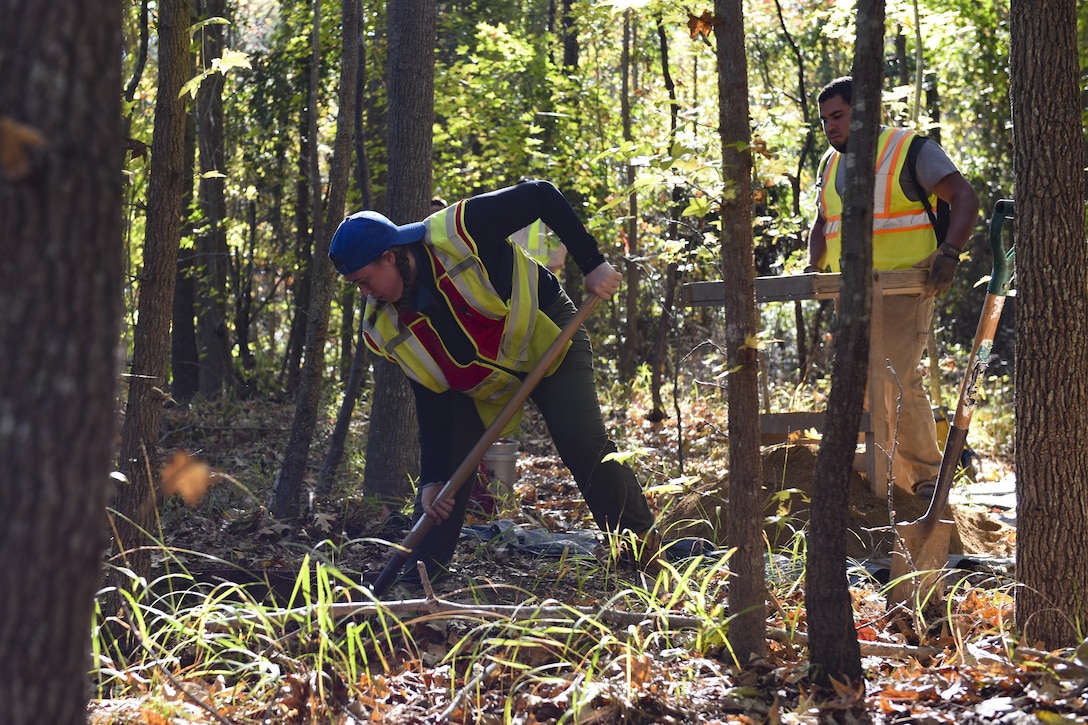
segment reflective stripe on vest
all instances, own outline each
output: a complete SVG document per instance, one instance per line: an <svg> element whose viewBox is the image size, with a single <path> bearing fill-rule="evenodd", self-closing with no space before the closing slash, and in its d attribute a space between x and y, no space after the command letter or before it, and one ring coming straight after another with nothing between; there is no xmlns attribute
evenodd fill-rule
<svg viewBox="0 0 1088 725"><path fill-rule="evenodd" d="M432 391L460 390L474 399L483 420L488 425L520 384L520 378L508 371L528 372L559 334L559 327L538 309L538 275L526 252L514 244L511 299L508 303L497 294L477 253L475 242L464 227L464 201L429 216L423 245L430 270L419 270L419 274L433 273L439 294L445 299L454 318L476 350L476 359L462 366L449 353L428 317L410 311L399 315L395 307L368 298L362 325L368 347L399 365L409 377ZM562 355L547 372L554 372L562 360ZM518 424L516 416L507 430Z"/></svg>
<svg viewBox="0 0 1088 725"><path fill-rule="evenodd" d="M910 268L917 262L923 260L936 249L936 237L925 209L920 201L912 201L905 196L900 181L910 141L916 134L906 129L885 128L878 139L876 174L874 188L873 239L873 269L885 270ZM820 203L825 221L823 228L827 245L826 260L833 271L840 271L842 199L837 189L836 178L843 155L832 148L825 157L820 192Z"/></svg>

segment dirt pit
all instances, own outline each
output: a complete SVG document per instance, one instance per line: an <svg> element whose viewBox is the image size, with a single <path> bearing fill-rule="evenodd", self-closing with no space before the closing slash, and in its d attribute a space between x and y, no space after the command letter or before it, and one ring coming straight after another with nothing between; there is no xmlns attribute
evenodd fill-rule
<svg viewBox="0 0 1088 725"><path fill-rule="evenodd" d="M765 528L766 535L775 547L786 547L795 533L807 530L817 449L804 445L791 445L774 448L763 455L763 486L767 493L768 503L765 515L772 518ZM913 521L925 514L929 503L896 488L890 507L886 498L876 496L861 473L852 472L849 482L848 555L857 559L889 557L894 545L893 522ZM706 485L681 497L663 516L662 524L666 538L694 536L709 539L720 545L725 544L728 485L728 481ZM950 545L950 554L1011 556L1015 530L981 507L950 505L950 513L956 525Z"/></svg>

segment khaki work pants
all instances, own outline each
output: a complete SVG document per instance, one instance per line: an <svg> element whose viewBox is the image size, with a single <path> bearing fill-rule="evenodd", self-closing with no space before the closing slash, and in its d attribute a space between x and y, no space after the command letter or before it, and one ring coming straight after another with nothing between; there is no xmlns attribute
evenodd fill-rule
<svg viewBox="0 0 1088 725"><path fill-rule="evenodd" d="M942 454L938 448L935 422L920 363L926 347L934 310L935 297L923 295L889 295L883 298L883 352L889 364L872 373L883 392L885 409L894 446L892 472L894 485L911 492L918 483L936 481L940 470Z"/></svg>

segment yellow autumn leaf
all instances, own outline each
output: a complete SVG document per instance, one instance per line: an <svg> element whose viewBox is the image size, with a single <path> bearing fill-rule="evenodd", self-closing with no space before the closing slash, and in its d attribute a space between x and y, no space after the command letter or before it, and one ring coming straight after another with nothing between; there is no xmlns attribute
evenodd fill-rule
<svg viewBox="0 0 1088 725"><path fill-rule="evenodd" d="M762 350L766 348L766 342L760 338L759 334L749 334L746 338L744 343L741 347L744 349L749 349Z"/></svg>
<svg viewBox="0 0 1088 725"><path fill-rule="evenodd" d="M163 468L161 476L161 485L164 496L179 494L190 506L194 506L200 502L211 484L211 471L207 464L194 458L184 451L177 451L170 462Z"/></svg>

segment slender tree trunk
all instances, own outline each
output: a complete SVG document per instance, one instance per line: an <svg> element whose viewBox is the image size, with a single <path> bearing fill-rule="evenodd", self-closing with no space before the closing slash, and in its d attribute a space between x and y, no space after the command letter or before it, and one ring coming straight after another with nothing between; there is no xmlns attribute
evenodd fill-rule
<svg viewBox="0 0 1088 725"><path fill-rule="evenodd" d="M782 13L780 0L775 0L775 6L781 32L797 61L797 86L796 93L804 127L809 130L797 158L797 171L789 176L791 188L792 212L796 217L801 217L801 174L813 144L813 135L811 128L809 106L805 80L805 60L803 54L790 33ZM811 358L802 302L798 299L794 304L794 317L797 348L799 380L804 380L808 370L808 363ZM799 227L793 236L794 245L790 251L806 248L806 238ZM818 324L812 333L816 339L820 333ZM820 319L821 314L817 313L816 320Z"/></svg>
<svg viewBox="0 0 1088 725"><path fill-rule="evenodd" d="M138 13L139 38L135 56L135 61L132 75L125 86L124 97L125 101L130 103L134 100L145 69L148 56L149 40L149 0L141 0ZM130 111L123 117L123 136L128 143L131 128L132 116Z"/></svg>
<svg viewBox="0 0 1088 725"><path fill-rule="evenodd" d="M679 282L678 262L670 261L667 266L664 280L665 292L655 338L654 352L651 358L651 395L653 408L647 419L654 421L664 420L666 415L661 393L662 382L668 367L668 337L674 323L673 316L676 289ZM669 136L670 144L675 142L678 131L679 106L675 86L669 66L668 40L664 24L660 15L655 19L662 65L662 79L670 99L670 127ZM678 222L682 209L684 194L680 186L675 184L671 188L670 220L666 237L673 241L679 237ZM680 426L678 420L678 462L682 474L684 459L683 442L680 436Z"/></svg>
<svg viewBox="0 0 1088 725"><path fill-rule="evenodd" d="M1084 239L1084 184L1075 0L1028 0L1011 5L1011 92L1014 138L1017 291L1015 388L1017 501L1017 573L1023 585L1016 590L1016 622L1028 643L1042 642L1047 650L1075 646L1084 638L1088 620L1088 446L1084 441L1088 425L1088 275Z"/></svg>
<svg viewBox="0 0 1088 725"><path fill-rule="evenodd" d="M386 8L389 32L388 122L389 175L387 193L389 217L398 224L417 220L427 215L432 184L431 171L436 3L432 0L392 0ZM419 474L418 427L411 390L403 373L392 363L380 359L375 363L374 398L363 483L367 491L387 497L402 497L407 492L410 477Z"/></svg>
<svg viewBox="0 0 1088 725"><path fill-rule="evenodd" d="M90 638L94 595L99 585L107 529L105 514L116 425L117 346L122 308L122 126L120 96L121 4L59 0L47 3L0 0L0 133L6 150L0 169L0 348L0 465L4 478L0 496L5 522L0 535L0 706L4 723L75 725L86 721Z"/></svg>
<svg viewBox="0 0 1088 725"><path fill-rule="evenodd" d="M353 412L365 379L369 357L369 350L361 338L361 333L355 344L355 351L346 379L343 402L331 435L328 448L318 478L317 491L321 494L331 493L336 477L336 472L342 458Z"/></svg>
<svg viewBox="0 0 1088 725"><path fill-rule="evenodd" d="M253 284L254 262L257 252L258 230L257 205L255 201L251 200L245 204L246 216L247 239L245 253L241 255L233 276L237 283L234 312L236 336L239 357L244 370L251 371L256 368L256 360L251 347L250 330L253 311Z"/></svg>
<svg viewBox="0 0 1088 725"><path fill-rule="evenodd" d="M335 270L327 258L330 241L344 214L351 159L354 116L353 100L356 86L358 33L344 32L341 53L342 62L338 98L338 116L329 176L328 213L323 233L317 241L313 276L313 285L307 330L305 363L301 375L295 413L284 461L276 481L270 508L274 516L283 519L294 519L298 515L301 489L317 419L323 376L331 299L337 282ZM342 28L356 28L359 9L359 0L342 0Z"/></svg>
<svg viewBox="0 0 1088 725"><path fill-rule="evenodd" d="M821 685L830 687L832 679L853 684L863 676L846 571L848 489L841 482L850 480L869 367L872 272L872 234L876 147L879 134L884 14L883 0L859 0L857 16L857 34L853 72L852 125L843 167L849 170L843 197L842 238L842 285L826 428L817 458L814 474L807 570L806 602L814 680Z"/></svg>
<svg viewBox="0 0 1088 725"><path fill-rule="evenodd" d="M562 0L562 11L561 18L563 50L563 66L573 68L579 66L579 45L575 21L573 15L573 0Z"/></svg>
<svg viewBox="0 0 1088 725"><path fill-rule="evenodd" d="M229 254L226 237L225 167L223 100L224 74L212 73L203 80L196 97L200 172L199 195L204 231L197 239L198 262L197 293L198 314L197 327L201 353L200 376L200 392L205 397L213 397L233 387L233 369L230 333L227 314ZM203 25L199 33L199 62L202 70L209 68L213 61L221 57L224 45L224 26L218 22ZM226 0L201 0L201 19L227 16Z"/></svg>
<svg viewBox="0 0 1088 725"><path fill-rule="evenodd" d="M199 391L200 375L199 347L197 342L195 321L196 291L193 249L179 249L174 297L172 307L171 342L171 395L178 403L188 403ZM186 115L184 146L184 169L195 169L196 157L196 128L194 111L190 110ZM189 209L192 200L194 186L190 183L183 183L181 210ZM183 223L183 234L192 234L192 224L188 220Z"/></svg>
<svg viewBox="0 0 1088 725"><path fill-rule="evenodd" d="M730 478L729 485L728 544L736 550L729 564L735 573L730 583L729 608L733 617L728 636L734 656L743 667L752 657L762 658L766 652L766 603L762 528L764 501L761 472L757 348L751 342L759 331L754 285L755 267L752 222L750 130L742 0L715 0L719 101L719 123L723 152L723 176L728 188L721 206L722 234L722 274L725 291L726 342L729 373L727 380Z"/></svg>
<svg viewBox="0 0 1088 725"><path fill-rule="evenodd" d="M187 96L179 97L180 89L189 78L190 0L166 0L159 5L158 30L159 79L155 115L143 265L139 278L140 312L135 332L132 366L128 376L128 395L122 430L119 467L127 479L117 490L114 519L116 564L130 569L139 579L150 576L150 550L156 503L154 478L159 468L158 440L170 342L170 329L181 226L181 202L190 171L185 168L184 144ZM117 575L110 580L117 586L127 586L127 579Z"/></svg>
<svg viewBox="0 0 1088 725"><path fill-rule="evenodd" d="M354 285L344 284L340 295L342 320L341 329L341 378L345 384L344 396L322 465L318 480L318 493L329 493L332 489L345 447L351 420L368 372L369 364L369 355L360 333L355 335L354 312L360 298ZM365 20L360 12L358 25L359 45L359 66L354 99L355 107L354 138L356 161L353 170L355 179L361 193L364 208L371 208L372 199L368 158L365 146L366 133L363 114L364 102L364 90L366 83Z"/></svg>
<svg viewBox="0 0 1088 725"><path fill-rule="evenodd" d="M639 247L638 195L635 190L636 168L629 162L626 166L626 177L628 189L628 217L626 222L625 273L625 294L624 298L625 328L619 363L619 373L622 380L632 380L639 361L638 351L640 346L639 307L640 266L637 260ZM621 54L622 82L620 98L623 138L630 143L633 139L631 98L633 94L632 88L637 88L637 63L631 60L637 36L636 16L630 9L624 12L623 41Z"/></svg>
<svg viewBox="0 0 1088 725"><path fill-rule="evenodd" d="M310 211L308 174L310 154L317 154L317 139L310 138L304 111L299 123L300 136L298 166L296 170L295 199L295 255L297 267L292 277L290 295L293 300L293 312L289 331L283 371L283 390L288 395L294 395L298 388L305 337L311 289L310 277L313 258L312 247L313 236L310 230Z"/></svg>

